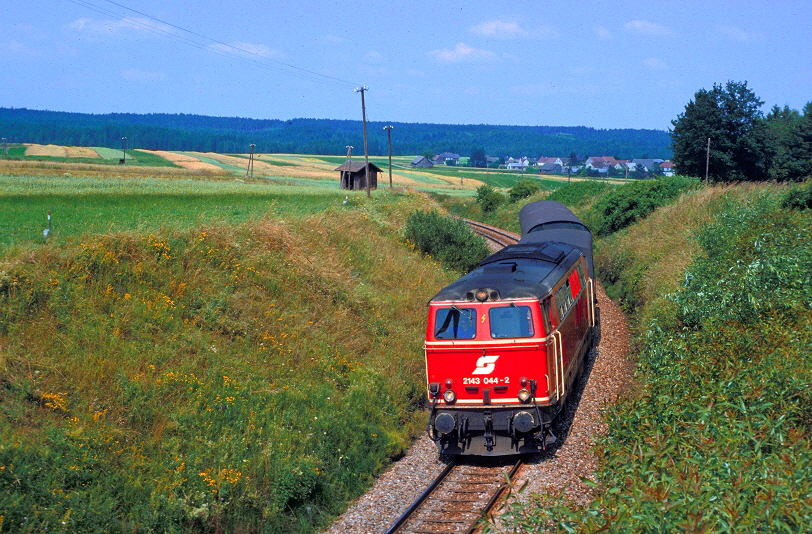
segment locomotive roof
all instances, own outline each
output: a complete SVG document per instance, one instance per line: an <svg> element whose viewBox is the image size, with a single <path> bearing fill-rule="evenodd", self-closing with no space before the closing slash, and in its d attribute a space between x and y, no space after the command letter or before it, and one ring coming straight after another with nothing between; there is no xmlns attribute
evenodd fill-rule
<svg viewBox="0 0 812 534"><path fill-rule="evenodd" d="M541 224L557 222L568 222L575 223L583 230L589 231L586 227L566 206L559 202L551 201L539 201L526 204L520 211L519 216L521 233L524 237L532 228Z"/></svg>
<svg viewBox="0 0 812 534"><path fill-rule="evenodd" d="M590 278L594 278L594 273L592 253L592 235L588 228L565 206L559 202L549 201L540 201L527 204L521 210L519 216L522 235L519 243L526 244L540 243L552 241L569 243L579 248L586 258Z"/></svg>
<svg viewBox="0 0 812 534"><path fill-rule="evenodd" d="M501 299L544 298L551 293L554 285L561 279L582 254L578 247L564 243L545 242L539 243L511 245L490 256L481 262L479 267L441 290L431 300L432 302L451 301L465 301L469 291L485 288L497 290Z"/></svg>

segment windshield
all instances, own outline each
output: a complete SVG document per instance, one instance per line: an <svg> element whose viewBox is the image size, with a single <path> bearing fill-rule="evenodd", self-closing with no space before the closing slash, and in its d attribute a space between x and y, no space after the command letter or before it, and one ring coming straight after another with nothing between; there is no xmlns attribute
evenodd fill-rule
<svg viewBox="0 0 812 534"><path fill-rule="evenodd" d="M435 330L434 335L436 339L440 340L463 339L474 339L476 336L476 311L472 308L461 308L453 307L449 308L438 309L435 318Z"/></svg>
<svg viewBox="0 0 812 534"><path fill-rule="evenodd" d="M490 308L489 314L491 333L492 338L498 339L509 338L521 338L532 337L534 333L531 310L529 306L511 306L507 307Z"/></svg>

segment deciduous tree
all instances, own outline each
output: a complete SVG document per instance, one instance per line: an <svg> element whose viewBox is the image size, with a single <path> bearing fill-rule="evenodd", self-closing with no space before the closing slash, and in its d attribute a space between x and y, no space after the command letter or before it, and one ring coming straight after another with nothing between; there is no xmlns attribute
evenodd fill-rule
<svg viewBox="0 0 812 534"><path fill-rule="evenodd" d="M768 180L773 151L766 122L759 108L764 104L747 86L745 82L729 82L724 86L715 84L711 90L700 89L676 120L672 121L673 127L670 131L675 164L681 174L700 176L705 174L707 144L711 138L709 169L709 178L715 181Z"/></svg>

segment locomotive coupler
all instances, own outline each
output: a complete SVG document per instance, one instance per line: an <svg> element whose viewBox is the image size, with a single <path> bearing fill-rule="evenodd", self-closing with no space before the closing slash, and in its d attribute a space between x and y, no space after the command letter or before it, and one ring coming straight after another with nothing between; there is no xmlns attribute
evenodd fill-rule
<svg viewBox="0 0 812 534"><path fill-rule="evenodd" d="M491 411L485 411L483 414L484 425L485 427L484 436L485 446L490 453L494 448L493 419Z"/></svg>

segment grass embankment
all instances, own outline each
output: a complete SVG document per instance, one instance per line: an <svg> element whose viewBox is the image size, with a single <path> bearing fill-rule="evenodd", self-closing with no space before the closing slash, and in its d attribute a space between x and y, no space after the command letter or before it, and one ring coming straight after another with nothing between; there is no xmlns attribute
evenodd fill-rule
<svg viewBox="0 0 812 534"><path fill-rule="evenodd" d="M38 244L21 238L0 262L0 525L10 531L308 532L326 526L347 500L359 495L424 420L416 412L424 397L422 346L426 300L452 278L403 244L400 227L408 214L427 203L414 195L354 196L346 206L333 195L334 207L325 209L318 198L281 198L273 205L264 197L265 216L250 194L227 202L247 206L244 220L193 216L199 197L163 197L135 230L96 233L89 220L86 234L75 228L60 241ZM89 202L107 219L117 209L91 196ZM180 219L148 220L166 209ZM143 207L137 199L127 208L134 213ZM88 199L78 192L72 199L81 204ZM315 201L319 214L304 205Z"/></svg>
<svg viewBox="0 0 812 534"><path fill-rule="evenodd" d="M518 506L511 511L518 530L645 532L804 531L812 521L812 360L812 211L783 207L788 188L768 184L709 187L687 192L674 203L661 208L642 221L599 241L596 270L607 273L635 319L638 345L636 388L606 415L610 430L597 446L601 459L597 488L600 496L586 509L573 508L552 496L543 497L531 506Z"/></svg>

